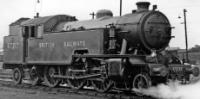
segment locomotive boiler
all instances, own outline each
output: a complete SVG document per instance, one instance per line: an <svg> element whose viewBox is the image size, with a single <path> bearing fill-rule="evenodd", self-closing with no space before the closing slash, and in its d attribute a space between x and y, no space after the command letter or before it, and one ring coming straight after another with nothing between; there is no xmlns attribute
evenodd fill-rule
<svg viewBox="0 0 200 99"><path fill-rule="evenodd" d="M96 19L91 20L79 21L73 16L67 15L58 15L42 17L37 17L32 19L26 18L22 18L11 24L10 25L10 34L4 38L4 62L3 69L13 69L13 79L16 84L20 84L23 79L29 79L32 83L34 85L44 82L51 87L56 87L60 82L65 83L70 87L76 89L80 89L86 86L92 86L96 90L100 92L106 92L113 88L127 90L131 91L133 89L147 88L153 85L166 82L168 71L164 57L162 62L151 63L145 59L152 54L163 50L168 45L171 38L171 26L166 16L161 12L156 10L157 7L154 5L152 10L149 10L150 2L137 2L137 10L133 10L132 13L123 16L113 17L113 13L108 10L101 10L96 13Z"/></svg>

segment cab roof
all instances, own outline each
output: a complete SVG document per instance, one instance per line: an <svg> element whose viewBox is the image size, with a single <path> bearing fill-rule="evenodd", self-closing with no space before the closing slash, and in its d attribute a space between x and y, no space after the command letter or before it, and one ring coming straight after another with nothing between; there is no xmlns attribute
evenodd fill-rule
<svg viewBox="0 0 200 99"><path fill-rule="evenodd" d="M39 18L30 19L21 23L22 26L26 26L37 25L45 24L49 22L50 21L66 21L72 19L70 20L75 19L75 17L68 15L52 15L52 16L38 17Z"/></svg>

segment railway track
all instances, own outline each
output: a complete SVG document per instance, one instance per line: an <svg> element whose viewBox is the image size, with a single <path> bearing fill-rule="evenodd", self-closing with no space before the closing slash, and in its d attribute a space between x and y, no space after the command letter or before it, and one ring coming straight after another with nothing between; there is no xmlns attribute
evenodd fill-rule
<svg viewBox="0 0 200 99"><path fill-rule="evenodd" d="M32 85L27 83L27 81L22 81L24 82L20 85L16 85L12 82L11 75L11 74L2 73L0 70L0 86L12 88L23 89L30 90L41 91L48 92L50 94L68 94L73 95L71 94L76 95L83 95L105 99L153 99L155 98L145 96L139 97L140 96L136 96L132 93L125 93L121 91L116 91L114 90L108 93L100 93L95 91L91 88L85 88L82 90L74 90L69 88L64 85L58 86L60 87L52 88L48 87L42 84L43 85L36 86L32 86Z"/></svg>

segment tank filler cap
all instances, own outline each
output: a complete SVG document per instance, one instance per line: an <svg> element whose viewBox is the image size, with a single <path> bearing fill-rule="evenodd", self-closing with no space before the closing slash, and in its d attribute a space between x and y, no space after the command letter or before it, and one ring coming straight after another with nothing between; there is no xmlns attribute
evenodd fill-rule
<svg viewBox="0 0 200 99"><path fill-rule="evenodd" d="M112 11L106 9L102 9L102 10L97 11L96 16L97 20L99 18L105 17L106 16L113 17L113 15Z"/></svg>
<svg viewBox="0 0 200 99"><path fill-rule="evenodd" d="M143 2L138 2L136 3L137 7L137 12L149 10L149 8L150 2L141 1Z"/></svg>

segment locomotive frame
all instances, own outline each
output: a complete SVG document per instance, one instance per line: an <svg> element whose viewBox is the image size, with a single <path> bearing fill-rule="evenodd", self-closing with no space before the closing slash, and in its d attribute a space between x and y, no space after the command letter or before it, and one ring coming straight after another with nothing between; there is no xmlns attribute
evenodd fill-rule
<svg viewBox="0 0 200 99"><path fill-rule="evenodd" d="M59 15L35 18L34 19L22 18L18 20L10 25L10 35L5 37L4 38L4 62L3 69L13 69L13 79L16 84L20 84L23 79L29 79L32 83L34 85L44 82L50 87L55 87L59 85L59 83L67 83L67 85L74 89L80 89L86 86L93 86L98 92L106 92L113 88L133 91L134 88L138 89L147 88L160 83L166 83L168 72L167 66L162 62L157 62L149 63L146 59L153 52L158 52L164 49L168 44L171 38L171 29L169 21L165 15L155 9L151 10L148 10L149 2L137 2L138 10L121 17L112 17L110 11L99 12L98 19L94 20L78 21L75 17L67 15Z"/></svg>

